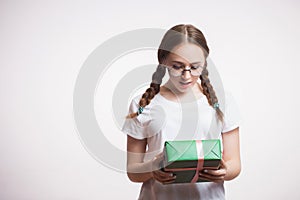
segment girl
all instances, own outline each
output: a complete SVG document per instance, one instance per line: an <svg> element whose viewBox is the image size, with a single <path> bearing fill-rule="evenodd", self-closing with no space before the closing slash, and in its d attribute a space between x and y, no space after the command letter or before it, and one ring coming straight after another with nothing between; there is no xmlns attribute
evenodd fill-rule
<svg viewBox="0 0 300 200"><path fill-rule="evenodd" d="M122 129L127 135L127 173L130 181L143 183L140 194L139 199L170 199L174 200L193 199L225 199L223 182L234 179L241 171L239 143L239 115L237 107L230 95L225 94L225 108L221 108L218 98L208 77L207 60L209 52L205 37L200 30L191 25L176 25L166 32L161 42L158 52L158 58L159 64L152 77L152 82L144 94L133 99L130 106L129 114ZM161 170L163 144L167 140L178 140L209 139L210 128L215 120L218 127L221 135L223 153L220 168L216 170L199 170L199 178L207 180L210 182L176 184L172 184L176 178L173 173ZM169 80L161 87L161 82L167 70L169 74Z"/></svg>

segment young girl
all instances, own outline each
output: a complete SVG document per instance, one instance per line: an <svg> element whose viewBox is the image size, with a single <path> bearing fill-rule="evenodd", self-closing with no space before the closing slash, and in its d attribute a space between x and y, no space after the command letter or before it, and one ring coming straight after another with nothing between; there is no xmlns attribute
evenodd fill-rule
<svg viewBox="0 0 300 200"><path fill-rule="evenodd" d="M129 114L122 129L127 135L127 173L130 181L143 183L140 194L139 199L170 199L174 200L193 199L225 199L224 189L223 185L224 181L231 180L238 176L241 169L239 143L239 116L237 107L230 95L225 94L225 101L223 109L208 76L207 61L209 50L204 36L201 31L191 25L177 25L168 30L162 40L158 52L158 58L159 64L152 77L152 82L145 93L133 99L130 106ZM166 172L160 169L163 158L162 150L166 140L191 140L210 139L209 135L214 122L216 122L220 132L215 134L219 135L222 142L223 152L220 168L216 170L199 170L199 178L207 180L210 182L172 184L177 177L171 172ZM161 82L167 70L169 74L169 80L161 87Z"/></svg>

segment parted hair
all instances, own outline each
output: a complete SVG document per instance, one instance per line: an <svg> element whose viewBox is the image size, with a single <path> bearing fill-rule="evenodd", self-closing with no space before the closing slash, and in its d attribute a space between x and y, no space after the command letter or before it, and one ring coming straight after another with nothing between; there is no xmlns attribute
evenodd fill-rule
<svg viewBox="0 0 300 200"><path fill-rule="evenodd" d="M198 29L192 25L188 24L180 24L173 27L166 32L162 40L157 53L159 64L152 76L152 81L149 88L145 91L141 98L139 102L139 109L137 112L129 114L127 117L132 119L142 113L144 107L148 105L154 97L155 95L159 93L162 80L166 72L166 68L162 64L175 47L181 44L186 43L191 43L196 45L200 47L204 52L205 58L207 58L209 53L209 49L205 38L202 32ZM223 114L219 106L218 99L211 83L208 76L209 74L207 68L207 62L205 61L204 69L199 77L201 81L201 86L203 90L203 93L206 97L210 106L214 107L216 111L217 116L220 121L223 121Z"/></svg>

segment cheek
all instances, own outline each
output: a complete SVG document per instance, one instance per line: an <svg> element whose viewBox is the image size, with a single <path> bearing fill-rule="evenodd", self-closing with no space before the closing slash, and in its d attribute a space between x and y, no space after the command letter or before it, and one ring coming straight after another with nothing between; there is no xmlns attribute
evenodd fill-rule
<svg viewBox="0 0 300 200"><path fill-rule="evenodd" d="M199 77L193 77L193 82L197 82L199 79L200 81Z"/></svg>
<svg viewBox="0 0 300 200"><path fill-rule="evenodd" d="M180 79L180 77L176 77L172 76L169 74L169 79L174 83L179 81Z"/></svg>

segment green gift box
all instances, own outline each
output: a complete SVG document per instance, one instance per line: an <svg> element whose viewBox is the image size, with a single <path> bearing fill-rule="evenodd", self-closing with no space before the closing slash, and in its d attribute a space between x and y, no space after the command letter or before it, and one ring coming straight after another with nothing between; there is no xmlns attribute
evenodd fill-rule
<svg viewBox="0 0 300 200"><path fill-rule="evenodd" d="M199 179L198 171L204 169L218 169L222 158L221 145L221 141L217 139L215 140L193 140L171 141L166 141L164 145L164 166L163 170L166 171L171 172L176 175L176 179L174 183L186 183L205 182L205 180Z"/></svg>

